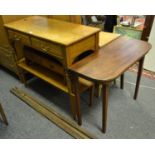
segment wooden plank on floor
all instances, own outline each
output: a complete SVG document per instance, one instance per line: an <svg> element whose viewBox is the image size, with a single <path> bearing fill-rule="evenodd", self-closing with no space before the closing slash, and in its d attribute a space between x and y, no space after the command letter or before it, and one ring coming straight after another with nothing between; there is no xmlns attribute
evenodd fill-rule
<svg viewBox="0 0 155 155"><path fill-rule="evenodd" d="M58 113L50 107L37 100L21 89L16 87L14 89L13 87L10 91L19 98L30 106L38 112L54 123L59 127L63 129L66 132L72 136L72 137L80 139L92 139L96 138L96 137L86 130L79 126L74 122L73 121L66 118L60 114Z"/></svg>

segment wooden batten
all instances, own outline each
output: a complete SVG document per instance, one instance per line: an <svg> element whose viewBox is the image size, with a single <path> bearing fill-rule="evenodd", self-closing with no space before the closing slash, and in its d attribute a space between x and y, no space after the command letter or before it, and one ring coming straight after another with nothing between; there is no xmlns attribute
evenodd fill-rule
<svg viewBox="0 0 155 155"><path fill-rule="evenodd" d="M88 131L79 126L74 122L71 120L67 118L66 118L59 113L55 111L55 110L43 103L31 96L24 91L16 87L11 89L11 92L18 97L23 101L30 106L35 110L48 119L62 129L73 137L75 138L82 139L92 139L96 138L95 136Z"/></svg>

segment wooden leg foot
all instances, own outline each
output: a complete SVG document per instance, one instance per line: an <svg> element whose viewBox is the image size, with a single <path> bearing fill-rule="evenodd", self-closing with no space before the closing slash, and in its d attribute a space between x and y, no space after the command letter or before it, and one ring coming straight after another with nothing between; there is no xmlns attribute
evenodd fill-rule
<svg viewBox="0 0 155 155"><path fill-rule="evenodd" d="M95 95L98 99L101 95L102 85L100 84L95 84Z"/></svg>
<svg viewBox="0 0 155 155"><path fill-rule="evenodd" d="M92 86L89 91L90 91L89 98L90 98L89 101L89 107L91 107L93 103L94 93L94 86Z"/></svg>
<svg viewBox="0 0 155 155"><path fill-rule="evenodd" d="M18 76L21 82L26 86L27 84L26 79L24 73L22 69L18 69Z"/></svg>
<svg viewBox="0 0 155 155"><path fill-rule="evenodd" d="M81 113L80 100L79 84L78 76L74 75L73 74L73 78L74 82L73 80L74 84L74 91L76 99L76 109L77 117L78 125L82 125L82 117Z"/></svg>
<svg viewBox="0 0 155 155"><path fill-rule="evenodd" d="M135 101L136 100L138 95L139 87L142 73L144 60L144 56L141 60L140 58L139 64L137 76L136 86L134 96Z"/></svg>
<svg viewBox="0 0 155 155"><path fill-rule="evenodd" d="M75 96L71 95L70 96L70 106L72 115L74 120L76 120L76 110L75 103L76 105L76 100Z"/></svg>
<svg viewBox="0 0 155 155"><path fill-rule="evenodd" d="M123 73L120 78L120 88L123 89L124 89L124 73Z"/></svg>
<svg viewBox="0 0 155 155"><path fill-rule="evenodd" d="M108 84L104 84L102 85L103 89L103 94L102 109L102 132L105 133L106 131L107 121L107 117L108 103L108 88L109 88Z"/></svg>

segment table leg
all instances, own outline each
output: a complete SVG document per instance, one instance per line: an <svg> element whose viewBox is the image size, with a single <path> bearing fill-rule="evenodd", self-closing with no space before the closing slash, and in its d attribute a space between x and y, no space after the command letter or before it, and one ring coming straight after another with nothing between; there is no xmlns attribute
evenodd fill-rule
<svg viewBox="0 0 155 155"><path fill-rule="evenodd" d="M89 88L89 106L91 107L93 103L94 95L94 88L95 90L94 84L93 86Z"/></svg>
<svg viewBox="0 0 155 155"><path fill-rule="evenodd" d="M124 87L124 74L125 73L121 74L120 79L120 88L123 89Z"/></svg>
<svg viewBox="0 0 155 155"><path fill-rule="evenodd" d="M80 125L82 125L82 117L81 113L80 100L79 84L79 82L78 77L75 73L73 76L73 81L72 81L74 85L74 90L76 101L76 107L75 105L76 109L78 123Z"/></svg>
<svg viewBox="0 0 155 155"><path fill-rule="evenodd" d="M75 109L76 100L75 95L69 94L70 102L70 107L72 114L74 120L76 120L76 107Z"/></svg>
<svg viewBox="0 0 155 155"><path fill-rule="evenodd" d="M103 83L102 86L103 90L103 94L102 109L102 132L105 133L106 131L107 121L107 117L108 103L108 91L109 85L107 83Z"/></svg>
<svg viewBox="0 0 155 155"><path fill-rule="evenodd" d="M5 114L1 104L0 105L0 113L5 124L8 125L8 122Z"/></svg>
<svg viewBox="0 0 155 155"><path fill-rule="evenodd" d="M26 86L27 86L27 84L26 77L25 77L23 69L22 69L18 67L18 76L21 82Z"/></svg>
<svg viewBox="0 0 155 155"><path fill-rule="evenodd" d="M76 120L76 106L75 108L76 102L76 98L74 92L73 94L72 82L71 84L72 79L71 78L73 77L69 76L68 70L67 72L67 69L65 69L65 79L67 84L70 101L70 107L72 114L74 120Z"/></svg>
<svg viewBox="0 0 155 155"><path fill-rule="evenodd" d="M142 73L144 60L144 57L139 60L139 64L137 76L136 86L134 96L135 101L136 100L138 95L139 87Z"/></svg>
<svg viewBox="0 0 155 155"><path fill-rule="evenodd" d="M97 83L95 83L95 95L98 99L101 95L102 85Z"/></svg>

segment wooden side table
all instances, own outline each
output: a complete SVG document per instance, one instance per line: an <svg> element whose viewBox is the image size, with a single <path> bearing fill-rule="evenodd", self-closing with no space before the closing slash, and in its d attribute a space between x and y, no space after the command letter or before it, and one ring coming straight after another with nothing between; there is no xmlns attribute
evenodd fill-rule
<svg viewBox="0 0 155 155"><path fill-rule="evenodd" d="M72 23L67 22L54 19L51 19L39 16L31 16L21 20L5 24L6 31L11 44L15 47L15 52L16 62L20 73L19 77L24 84L26 81L24 77L24 71L28 72L37 77L43 80L59 89L68 94L70 98L70 105L72 113L74 118L76 117L75 104L75 97L74 93L72 89L72 82L69 76L68 71L68 67L75 63L78 58L87 51L92 53L98 52L99 46L99 35L100 29ZM53 59L48 67L48 68L44 66L49 64L44 61L42 55L40 60L35 58L35 60L31 57L31 64L28 64L27 58L25 56L25 47L31 49L36 50L35 54L38 55L41 53ZM92 87L92 83L87 86L88 82L81 84L88 88ZM36 61L40 61L39 64Z"/></svg>
<svg viewBox="0 0 155 155"><path fill-rule="evenodd" d="M138 92L140 83L143 66L144 58L147 53L151 48L151 46L149 43L135 39L131 39L127 37L119 37L119 38L115 40L106 46L100 49L99 53L95 53L91 55L77 63L71 66L70 69L71 75L73 76L74 82L74 86L76 97L76 107L79 119L78 122L81 126L82 122L82 117L80 108L79 87L79 77L83 77L84 78L100 84L102 84L103 89L102 116L102 132L106 132L107 119L108 105L109 83L121 75L130 67L137 62L139 62L139 67L137 75L136 89L135 90L134 99L137 99Z"/></svg>

